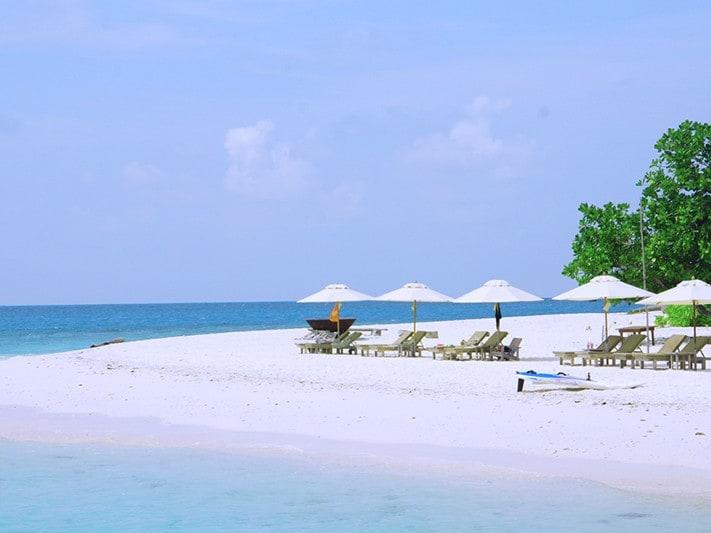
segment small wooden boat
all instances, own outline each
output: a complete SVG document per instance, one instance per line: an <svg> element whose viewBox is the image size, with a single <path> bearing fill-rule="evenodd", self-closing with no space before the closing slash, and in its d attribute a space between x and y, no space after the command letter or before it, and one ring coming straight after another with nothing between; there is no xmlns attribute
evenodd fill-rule
<svg viewBox="0 0 711 533"><path fill-rule="evenodd" d="M336 332L338 331L339 323L330 321L329 319L307 319L306 321L313 330ZM355 318L340 318L340 332L345 332L351 327L356 320Z"/></svg>

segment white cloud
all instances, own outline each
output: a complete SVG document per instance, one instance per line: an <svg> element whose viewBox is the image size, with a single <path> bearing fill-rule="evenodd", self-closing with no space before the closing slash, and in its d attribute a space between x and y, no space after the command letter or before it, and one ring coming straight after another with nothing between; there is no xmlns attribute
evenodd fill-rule
<svg viewBox="0 0 711 533"><path fill-rule="evenodd" d="M307 162L295 156L290 145L283 143L276 143L271 140L273 125L269 120L262 120L251 126L238 127L227 131L224 144L228 157L228 168L225 178L225 186L246 198L261 200L283 200L303 192L310 184L310 169Z"/></svg>
<svg viewBox="0 0 711 533"><path fill-rule="evenodd" d="M453 124L447 131L434 133L416 140L407 154L408 158L418 163L423 163L439 166L474 167L489 171L501 176L508 176L521 171L527 167L536 152L536 145L532 139L522 136L508 137L497 135L494 131L495 118L509 108L511 104L509 100L493 100L486 96L478 96L466 109L465 116Z"/></svg>

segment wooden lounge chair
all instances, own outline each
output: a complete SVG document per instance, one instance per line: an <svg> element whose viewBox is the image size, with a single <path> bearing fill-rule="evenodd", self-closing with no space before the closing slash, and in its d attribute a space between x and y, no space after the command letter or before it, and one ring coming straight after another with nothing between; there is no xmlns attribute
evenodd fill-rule
<svg viewBox="0 0 711 533"><path fill-rule="evenodd" d="M464 345L475 346L479 345L489 334L487 331L476 330L468 339L461 341L460 345Z"/></svg>
<svg viewBox="0 0 711 533"><path fill-rule="evenodd" d="M302 342L298 342L297 346L300 350L300 354L309 353L330 353L332 343L341 341L350 333L344 332L339 335L334 337L333 334L326 332L312 332L309 339Z"/></svg>
<svg viewBox="0 0 711 533"><path fill-rule="evenodd" d="M414 332L406 331L399 335L397 339L392 344L360 344L356 345L356 349L360 350L361 356L369 356L371 350L375 352L375 356L377 357L378 353L383 354L388 351L395 351L399 352L402 350L402 346L413 334Z"/></svg>
<svg viewBox="0 0 711 533"><path fill-rule="evenodd" d="M423 350L422 341L428 333L427 331L417 331L408 339L402 343L401 348L398 355L415 356L421 356L422 350Z"/></svg>
<svg viewBox="0 0 711 533"><path fill-rule="evenodd" d="M563 365L565 360L568 360L570 365L575 365L575 357L581 357L592 352L610 352L621 342L622 338L620 335L610 335L595 349L572 351L554 351L553 354L559 358L560 365Z"/></svg>
<svg viewBox="0 0 711 533"><path fill-rule="evenodd" d="M299 348L300 353L330 353L332 344L335 342L339 342L346 338L349 333L345 331L339 335L326 331L314 331L309 334L307 339L301 342L295 343Z"/></svg>
<svg viewBox="0 0 711 533"><path fill-rule="evenodd" d="M476 331L468 338L470 339L462 340L459 346L477 346L482 342L485 337L490 334L486 331ZM438 346L433 346L425 348L425 351L430 351L434 360L439 352L445 359L446 352L451 349L457 347L457 345L442 345Z"/></svg>
<svg viewBox="0 0 711 533"><path fill-rule="evenodd" d="M711 336L702 336L696 338L696 352L690 355L689 360L689 364L692 365L695 370L697 369L697 365L701 365L702 370L706 370L706 359L705 355L702 350L707 344L711 344Z"/></svg>
<svg viewBox="0 0 711 533"><path fill-rule="evenodd" d="M653 367L656 371L658 362L667 362L667 368L671 368L673 359L681 344L687 339L687 335L677 334L669 337L657 352L651 353L637 353L633 354L629 357L619 357L620 368L625 367L628 361L633 369L638 362L643 369L645 362L652 362Z"/></svg>
<svg viewBox="0 0 711 533"><path fill-rule="evenodd" d="M634 354L639 348L647 336L640 334L633 334L623 338L617 351L599 352L590 352L581 356L583 366L595 363L600 366L608 364L615 365L617 357L625 357L634 356Z"/></svg>
<svg viewBox="0 0 711 533"><path fill-rule="evenodd" d="M472 360L475 354L479 358L484 357L500 344L509 333L505 331L496 331L482 343L477 346L456 346L450 349L445 352L445 358L453 358L457 359L466 353Z"/></svg>
<svg viewBox="0 0 711 533"><path fill-rule="evenodd" d="M703 354L703 349L706 345L711 344L711 336L706 336L704 337L697 337L697 345L698 349L694 357L693 364L695 365L694 367L696 370L696 364L701 364L702 370L706 370L706 357L704 353Z"/></svg>
<svg viewBox="0 0 711 533"><path fill-rule="evenodd" d="M706 360L702 350L707 344L711 343L711 336L699 336L695 339L691 338L686 345L673 355L672 364L674 360L678 361L679 369L696 369L700 365L705 371L706 367Z"/></svg>
<svg viewBox="0 0 711 533"><path fill-rule="evenodd" d="M490 352L490 356L492 359L495 358L501 360L519 360L519 354L520 346L522 342L522 338L513 338L508 346L503 345L499 348L495 348Z"/></svg>
<svg viewBox="0 0 711 533"><path fill-rule="evenodd" d="M350 333L340 341L333 342L331 347L332 353L343 354L346 349L349 354L356 353L357 349L353 343L361 337L363 333L359 331L350 332Z"/></svg>

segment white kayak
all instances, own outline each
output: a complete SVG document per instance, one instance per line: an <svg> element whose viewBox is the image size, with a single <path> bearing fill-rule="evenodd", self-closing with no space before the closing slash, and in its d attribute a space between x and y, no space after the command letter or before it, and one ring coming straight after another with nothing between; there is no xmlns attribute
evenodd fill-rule
<svg viewBox="0 0 711 533"><path fill-rule="evenodd" d="M535 385L557 385L565 388L588 389L604 390L628 388L636 388L643 384L614 385L591 379L589 374L585 377L580 377L572 376L562 372L554 373L541 373L531 370L525 372L517 371L516 373L519 380L518 385L518 392L522 391L524 382L528 382Z"/></svg>

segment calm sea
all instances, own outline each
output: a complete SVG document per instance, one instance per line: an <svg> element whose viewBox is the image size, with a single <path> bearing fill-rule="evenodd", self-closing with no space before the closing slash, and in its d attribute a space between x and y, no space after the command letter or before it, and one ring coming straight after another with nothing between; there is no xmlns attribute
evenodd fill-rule
<svg viewBox="0 0 711 533"><path fill-rule="evenodd" d="M116 305L20 306L0 306L0 355L38 354L79 349L118 337L128 340L136 340L183 335L266 329L306 327L305 318L326 318L331 306L327 304L299 304L292 302L251 302L245 303L136 304ZM410 304L404 303L375 302L344 303L342 316L357 317L357 324L380 324L408 322L411 318ZM597 302L569 302L546 300L540 302L501 304L503 316L517 316L566 313L601 312L601 304ZM491 317L493 313L491 304L421 304L418 308L418 321L431 321ZM630 306L622 303L614 310L628 310Z"/></svg>
<svg viewBox="0 0 711 533"><path fill-rule="evenodd" d="M408 475L370 466L319 464L313 460L246 456L187 450L151 448L123 448L0 443L0 531L332 531L343 532L370 531L610 531L621 532L682 531L686 532L709 531L711 512L708 506L688 498L664 498L624 492L593 483L519 476L502 479L491 476L469 477L438 474Z"/></svg>

